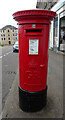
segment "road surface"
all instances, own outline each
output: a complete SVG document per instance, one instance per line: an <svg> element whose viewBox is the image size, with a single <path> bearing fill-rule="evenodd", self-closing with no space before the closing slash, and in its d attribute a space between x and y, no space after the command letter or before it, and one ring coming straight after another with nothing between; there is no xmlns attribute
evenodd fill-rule
<svg viewBox="0 0 65 120"><path fill-rule="evenodd" d="M5 102L7 98L7 96L9 92L13 82L17 73L18 65L18 53L13 53L12 49L13 51L12 46L5 46L3 47L2 48L2 56L1 54L0 59L2 59L2 109L4 106Z"/></svg>

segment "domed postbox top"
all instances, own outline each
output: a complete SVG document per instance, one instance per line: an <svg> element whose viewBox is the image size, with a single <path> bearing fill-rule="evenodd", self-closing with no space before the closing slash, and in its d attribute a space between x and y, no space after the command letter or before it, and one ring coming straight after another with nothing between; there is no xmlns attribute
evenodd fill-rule
<svg viewBox="0 0 65 120"><path fill-rule="evenodd" d="M13 14L13 18L17 21L18 21L18 24L31 23L50 23L51 20L56 16L56 12L51 11L47 10L42 10L37 9L33 10L25 10L16 12Z"/></svg>

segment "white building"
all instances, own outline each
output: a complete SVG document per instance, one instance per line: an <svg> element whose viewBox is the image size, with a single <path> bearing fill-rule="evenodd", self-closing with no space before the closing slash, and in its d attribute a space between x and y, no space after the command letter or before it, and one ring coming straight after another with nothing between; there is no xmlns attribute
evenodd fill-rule
<svg viewBox="0 0 65 120"><path fill-rule="evenodd" d="M56 17L51 23L50 29L50 33L49 42L50 40L49 44L49 48L56 50L58 50L65 51L65 0L44 0L46 1L42 0L37 0L37 3L36 8L44 9L54 11L56 12Z"/></svg>
<svg viewBox="0 0 65 120"><path fill-rule="evenodd" d="M65 51L65 0L60 0L62 1L58 1L58 2L51 10L56 12L56 18L51 22L50 33L50 48L54 48L52 49L57 50Z"/></svg>
<svg viewBox="0 0 65 120"><path fill-rule="evenodd" d="M0 30L0 44L6 45L10 44L8 45L13 44L17 41L17 39L18 29L16 27L9 25L6 26L1 29Z"/></svg>

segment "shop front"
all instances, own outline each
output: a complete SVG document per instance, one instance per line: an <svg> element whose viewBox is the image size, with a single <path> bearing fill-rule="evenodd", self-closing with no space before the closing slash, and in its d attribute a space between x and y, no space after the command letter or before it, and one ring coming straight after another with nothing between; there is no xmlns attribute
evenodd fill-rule
<svg viewBox="0 0 65 120"><path fill-rule="evenodd" d="M62 17L60 13L60 50L64 52L65 52L65 15L63 13L64 17L63 15Z"/></svg>
<svg viewBox="0 0 65 120"><path fill-rule="evenodd" d="M65 1L63 0L61 2L59 1L51 10L55 11L56 13L56 17L52 23L50 30L50 44L49 45L51 46L49 47L56 51L59 51L57 50L65 52Z"/></svg>

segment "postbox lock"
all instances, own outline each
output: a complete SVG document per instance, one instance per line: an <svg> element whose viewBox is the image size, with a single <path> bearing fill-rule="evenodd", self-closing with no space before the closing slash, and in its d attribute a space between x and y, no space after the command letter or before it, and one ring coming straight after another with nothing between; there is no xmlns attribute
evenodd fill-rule
<svg viewBox="0 0 65 120"><path fill-rule="evenodd" d="M43 68L45 67L45 64L41 64L40 67Z"/></svg>

